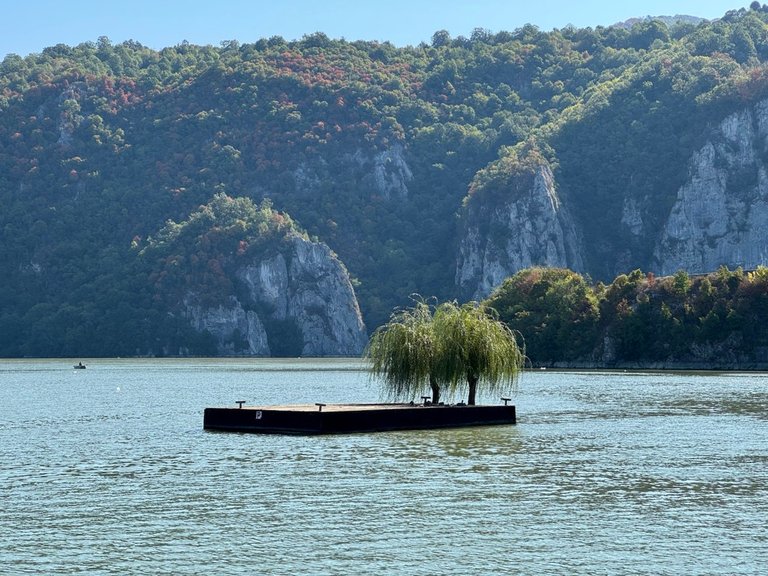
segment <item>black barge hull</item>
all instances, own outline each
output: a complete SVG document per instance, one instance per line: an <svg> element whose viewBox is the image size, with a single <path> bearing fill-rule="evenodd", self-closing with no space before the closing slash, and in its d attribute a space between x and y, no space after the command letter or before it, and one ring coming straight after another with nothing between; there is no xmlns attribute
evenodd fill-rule
<svg viewBox="0 0 768 576"><path fill-rule="evenodd" d="M516 424L515 405L485 406L416 406L408 404L382 404L330 405L318 406L305 405L274 407L206 408L204 412L204 430L252 433L313 435L403 430L428 429Z"/></svg>

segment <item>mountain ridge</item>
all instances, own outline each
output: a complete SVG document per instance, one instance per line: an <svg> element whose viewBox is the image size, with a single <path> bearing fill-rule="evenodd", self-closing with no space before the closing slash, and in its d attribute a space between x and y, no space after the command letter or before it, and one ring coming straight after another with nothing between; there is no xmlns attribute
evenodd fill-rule
<svg viewBox="0 0 768 576"><path fill-rule="evenodd" d="M462 235L478 202L490 202L488 215L514 195L516 163L537 154L551 171L550 206L561 206L573 228L559 252L575 251L581 242L582 272L603 280L652 262L655 244L636 231L664 229L693 157L725 119L753 106L768 95L766 12L761 9L731 11L716 21L672 29L658 19L640 22L628 29L599 27L542 32L530 25L511 32L476 31L470 39L436 34L429 46L397 48L388 43L335 41L318 32L293 43L276 37L245 45L232 41L218 48L185 44L154 52L133 41L114 45L106 38L72 47L59 44L29 57L7 56L0 64L0 266L0 323L14 328L0 340L0 355L75 353L88 348L99 354L154 353L185 348L191 325L171 309L154 277L172 261L194 283L209 277L236 284L226 251L211 255L201 243L198 257L209 269L169 253L154 262L137 256L169 221L182 224L217 195L273 204L275 214L298 223L311 240L326 244L344 265L369 331L416 292L446 299L479 292L456 284ZM131 325L130 347L113 338L102 347L93 346L95 335L119 330L131 316L148 319ZM743 167L726 177L728 197L754 185L757 172ZM522 258L519 248L510 265L492 274L494 284L523 264L542 265L541 258ZM546 254L551 232L538 231L526 237L531 254ZM502 240L511 238L510 229L487 220L476 229ZM517 229L534 222L531 206L510 224ZM212 243L220 230L214 225L198 237Z"/></svg>

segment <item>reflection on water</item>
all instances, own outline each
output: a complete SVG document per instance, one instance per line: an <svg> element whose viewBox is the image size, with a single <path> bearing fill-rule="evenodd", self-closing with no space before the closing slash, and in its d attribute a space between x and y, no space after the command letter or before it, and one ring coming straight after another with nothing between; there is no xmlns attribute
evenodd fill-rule
<svg viewBox="0 0 768 576"><path fill-rule="evenodd" d="M266 436L202 432L202 408L244 399L254 403L377 401L378 389L352 360L212 360L90 360L86 371L73 371L70 361L0 361L0 551L0 573L327 574L659 574L759 574L768 560L768 468L768 391L763 374L536 372L523 375L517 396L518 426L314 437Z"/></svg>

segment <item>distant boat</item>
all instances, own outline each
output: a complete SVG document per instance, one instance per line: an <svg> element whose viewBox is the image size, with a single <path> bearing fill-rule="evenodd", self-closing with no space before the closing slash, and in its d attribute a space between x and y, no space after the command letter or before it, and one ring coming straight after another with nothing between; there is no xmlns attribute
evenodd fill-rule
<svg viewBox="0 0 768 576"><path fill-rule="evenodd" d="M73 368L76 369L86 369L86 364L85 366L82 362L78 362L78 364L74 365Z"/></svg>

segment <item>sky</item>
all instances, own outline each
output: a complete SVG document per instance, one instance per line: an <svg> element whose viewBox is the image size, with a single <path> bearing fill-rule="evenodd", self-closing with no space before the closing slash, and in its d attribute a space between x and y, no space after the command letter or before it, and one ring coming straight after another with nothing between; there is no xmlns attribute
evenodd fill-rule
<svg viewBox="0 0 768 576"><path fill-rule="evenodd" d="M572 25L582 27L614 24L634 17L683 14L712 19L720 17L727 11L749 6L750 2L743 0L456 0L126 0L115 2L104 0L0 0L0 59L11 53L23 56L60 43L74 46L106 36L114 45L130 39L157 50L184 42L217 46L228 39L248 43L278 35L288 40L297 40L306 35L321 31L332 39L389 41L398 47L428 42L437 30L447 30L453 37L470 36L473 29L482 28L495 32L513 30L530 22L545 31Z"/></svg>

